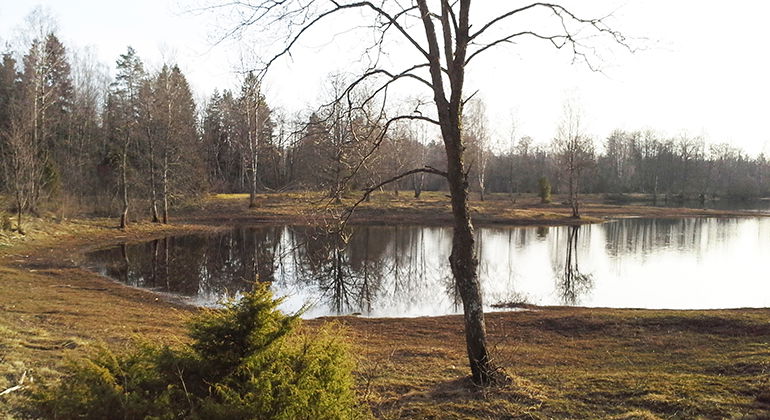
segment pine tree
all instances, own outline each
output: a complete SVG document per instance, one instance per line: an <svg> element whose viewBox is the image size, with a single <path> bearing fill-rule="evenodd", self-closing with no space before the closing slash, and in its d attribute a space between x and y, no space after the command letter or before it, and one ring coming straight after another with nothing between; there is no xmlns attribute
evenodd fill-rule
<svg viewBox="0 0 770 420"><path fill-rule="evenodd" d="M69 177L70 173L62 173L68 168L73 168L70 162L72 151L71 119L74 96L70 65L68 61L65 48L55 35L49 34L46 39L44 49L45 55L43 77L43 95L48 98L49 104L44 111L42 124L44 140L42 155L44 160L43 173L43 189L57 194L63 174Z"/></svg>
<svg viewBox="0 0 770 420"><path fill-rule="evenodd" d="M11 119L12 115L11 110L16 105L19 88L19 75L16 69L16 62L11 53L4 53L0 62L0 154L3 163L0 167L0 192L6 191L10 184L11 177L9 165L7 134L11 127Z"/></svg>
<svg viewBox="0 0 770 420"><path fill-rule="evenodd" d="M121 55L116 63L117 73L115 80L110 86L108 101L106 123L112 149L109 153L118 155L120 163L120 182L122 201L122 208L120 220L120 228L125 229L128 225L129 195L128 187L129 155L132 144L136 143L140 134L141 110L141 90L146 78L146 74L142 62L133 48L128 47L126 54Z"/></svg>

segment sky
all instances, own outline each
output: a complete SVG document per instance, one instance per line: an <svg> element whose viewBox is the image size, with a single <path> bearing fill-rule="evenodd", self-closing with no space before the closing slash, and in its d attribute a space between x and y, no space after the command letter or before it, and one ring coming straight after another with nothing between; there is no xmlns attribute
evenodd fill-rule
<svg viewBox="0 0 770 420"><path fill-rule="evenodd" d="M759 0L737 0L729 3L691 0L594 0L590 2L567 1L563 3L588 15L597 16L613 12L608 23L633 38L632 43L641 49L633 54L616 47L602 55L601 72L594 72L580 64L572 64L570 55L541 43L525 42L499 49L473 64L468 70L466 92L475 92L486 102L493 132L498 140L507 142L515 125L515 137L530 136L544 144L555 135L566 99L579 103L587 131L600 143L615 129L651 129L666 137L702 136L708 144L728 142L753 155L770 152L770 131L764 125L770 110L770 58L766 44L766 17L770 12L770 2ZM36 4L48 9L58 22L58 34L68 48L93 47L102 61L112 69L117 58L131 44L150 69L158 68L165 60L178 63L201 99L216 89L237 89L241 77L239 71L254 64L250 57L271 47L252 37L215 44L215 40L233 21L223 14L188 12L198 4L179 0L51 0L35 1L0 0L0 43L16 42L25 18ZM319 102L328 90L324 82L332 72L351 69L351 46L357 39L334 32L333 25L306 39L291 59L282 60L268 75L263 86L269 105L291 112ZM485 5L505 6L508 0L475 0L482 13ZM393 56L402 52L396 47Z"/></svg>

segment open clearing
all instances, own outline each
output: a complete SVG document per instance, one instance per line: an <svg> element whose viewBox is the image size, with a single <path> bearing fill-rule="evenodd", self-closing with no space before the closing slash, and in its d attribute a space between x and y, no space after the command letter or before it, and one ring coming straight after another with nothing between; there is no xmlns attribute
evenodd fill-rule
<svg viewBox="0 0 770 420"><path fill-rule="evenodd" d="M482 392L469 387L461 316L399 319L331 318L306 321L310 329L329 321L343 324L359 359L358 384L361 399L378 418L605 418L634 419L673 418L767 418L770 408L770 308L703 311L628 310L548 307L525 311L488 314L487 322L496 362L512 376L512 383ZM141 241L173 234L212 229L236 223L311 223L335 213L334 207L319 208L321 196L302 194L262 195L259 209L247 210L245 196L216 196L176 218L171 226L136 223L126 232L115 229L113 219L79 219L58 223L36 220L27 238L0 237L0 391L16 385L25 371L36 381L51 381L64 360L84 354L96 345L105 344L118 350L140 338L175 343L194 308L166 301L151 293L123 286L77 267L84 250L126 241ZM449 201L440 193L427 194L417 202L405 193L398 197L383 193L361 207L351 220L355 223L446 223ZM517 200L514 210L504 196L473 205L478 224L572 224L566 206L537 206L533 197ZM608 205L589 202L584 210L590 222L606 217L633 216L671 217L737 216L743 213ZM0 416L8 416L23 397L22 391L0 397Z"/></svg>

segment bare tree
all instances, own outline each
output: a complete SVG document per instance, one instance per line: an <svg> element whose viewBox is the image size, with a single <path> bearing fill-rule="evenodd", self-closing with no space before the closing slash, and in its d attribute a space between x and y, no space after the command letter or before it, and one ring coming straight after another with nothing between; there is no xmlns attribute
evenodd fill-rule
<svg viewBox="0 0 770 420"><path fill-rule="evenodd" d="M71 82L69 78L69 65L62 45L53 33L47 33L32 41L28 52L23 59L24 68L21 81L22 91L21 99L24 109L24 113L30 120L29 129L36 156L33 167L35 181L29 199L29 206L32 211L36 211L44 189L52 187L58 175L54 158L54 150L60 148L64 131L60 129L67 124L65 114L69 111L71 96Z"/></svg>
<svg viewBox="0 0 770 420"><path fill-rule="evenodd" d="M52 192L58 186L59 174L55 159L55 152L60 151L67 135L67 123L72 91L69 65L63 45L54 34L56 27L55 21L44 9L37 7L27 16L25 24L26 28L22 34L22 43L28 49L22 60L23 72L15 75L15 60L7 53L4 58L4 90L0 106L4 107L0 115L0 135L4 140L3 148L5 172L15 198L19 232L23 232L22 215L26 209L36 213L44 191Z"/></svg>
<svg viewBox="0 0 770 420"><path fill-rule="evenodd" d="M66 165L62 166L62 178L70 180L72 191L79 200L96 189L97 183L93 178L91 171L103 148L103 135L100 117L104 111L105 93L108 89L109 79L107 66L98 61L94 50L89 48L74 52L72 70L74 94L72 116L70 120L70 138L68 142Z"/></svg>
<svg viewBox="0 0 770 420"><path fill-rule="evenodd" d="M554 149L560 166L567 178L569 203L570 203L573 218L580 218L579 205L580 177L584 170L594 163L593 157L594 151L592 139L584 133L581 113L575 104L567 102L564 107L564 114L553 143Z"/></svg>
<svg viewBox="0 0 770 420"><path fill-rule="evenodd" d="M224 3L219 7L240 9L235 16L246 16L229 35L236 34L249 28L258 28L267 33L280 33L285 41L281 43L276 54L265 61L264 71L276 61L294 51L299 40L333 18L339 18L334 28L368 31L374 34L359 39L374 39L373 43L362 45L363 60L370 63L346 89L347 94L365 81L378 84L371 94L386 96L389 88L398 83L412 82L412 86L427 89L435 107L429 116L416 109L414 113L391 116L384 125L384 133L393 122L406 119L417 120L437 126L443 139L447 168L443 171L432 168L416 168L386 181L393 182L421 171L444 176L450 187L454 232L450 264L456 285L463 302L467 351L474 383L484 385L492 383L496 372L489 357L482 300L477 269L478 261L474 253L474 238L468 203L468 178L462 127L463 106L468 99L464 92L466 69L481 54L525 38L544 41L557 48L567 48L576 59L586 59L593 50L587 50L581 40L593 35L606 35L614 41L625 44L622 35L608 27L602 19L583 19L559 4L537 2L519 7L504 2L486 3L489 7L497 8L488 20L471 22L472 1L416 0L409 2L341 0L328 1L314 0L249 0L235 3ZM382 57L391 49L398 49L400 56L410 62L401 68L391 68ZM356 12L357 21L344 21L350 11ZM538 17L546 20L537 24Z"/></svg>
<svg viewBox="0 0 770 420"><path fill-rule="evenodd" d="M260 155L264 145L272 135L272 124L270 120L270 111L261 90L260 80L250 71L244 81L242 89L241 104L242 110L245 114L245 135L242 139L241 145L244 150L245 165L248 169L249 177L249 208L257 207L256 198L259 183L258 172L260 161Z"/></svg>
<svg viewBox="0 0 770 420"><path fill-rule="evenodd" d="M341 203L341 199L354 166L356 138L355 133L355 118L352 108L337 100L343 93L347 86L345 76L338 74L332 74L330 78L329 88L331 88L332 102L321 110L325 135L322 149L327 161L326 180L329 197L337 203Z"/></svg>
<svg viewBox="0 0 770 420"><path fill-rule="evenodd" d="M410 121L409 126L409 131L411 139L410 148L412 159L415 167L424 166L429 166L427 160L427 131L425 125ZM424 186L426 173L423 172L412 175L412 186L414 193L414 198L419 199L421 195Z"/></svg>
<svg viewBox="0 0 770 420"><path fill-rule="evenodd" d="M326 102L311 116L311 120L306 127L306 138L305 145L313 148L316 162L309 165L315 169L311 175L321 182L321 187L327 190L327 195L332 203L341 204L343 195L353 187L359 176L369 181L381 179L381 174L396 170L391 166L381 168L379 174L372 173L377 164L377 156L371 152L379 148L386 152L391 149L390 158L396 152L393 147L386 147L399 137L393 133L389 136L383 128L382 109L374 105L365 87L355 92L348 91L349 84L347 76L337 73L329 76L327 96Z"/></svg>
<svg viewBox="0 0 770 420"><path fill-rule="evenodd" d="M515 204L515 194L519 189L515 182L516 177L515 171L517 144L516 140L517 130L517 121L512 112L511 116L511 120L509 128L508 144L507 145L509 158L508 161L508 188L511 201Z"/></svg>
<svg viewBox="0 0 770 420"><path fill-rule="evenodd" d="M693 137L686 134L683 134L675 140L675 147L678 154L680 162L679 166L680 174L679 178L680 182L680 194L684 195L688 186L691 184L690 180L694 172L693 161L699 160L704 155L705 144L703 139L699 137Z"/></svg>
<svg viewBox="0 0 770 420"><path fill-rule="evenodd" d="M477 180L479 188L480 200L484 201L485 187L486 189L485 177L491 153L490 146L491 141L488 126L485 103L480 99L474 97L466 106L466 111L463 115L463 123L465 142L468 146L471 152L471 165L475 165Z"/></svg>
<svg viewBox="0 0 770 420"><path fill-rule="evenodd" d="M36 185L36 162L37 158L35 145L30 141L31 131L27 119L20 115L19 109L14 107L11 111L11 118L8 125L0 134L2 149L0 151L4 164L14 198L17 216L17 231L23 235L22 215L28 207Z"/></svg>
<svg viewBox="0 0 770 420"><path fill-rule="evenodd" d="M407 124L400 124L396 129L392 130L386 137L382 145L382 149L380 154L384 157L383 161L387 167L383 168L381 172L388 173L387 177L397 176L404 171L407 166L413 166L409 161L412 156L408 155L411 133ZM393 182L394 194L398 197L400 190L400 182Z"/></svg>
<svg viewBox="0 0 770 420"><path fill-rule="evenodd" d="M148 127L151 179L151 209L154 222L159 222L156 206L156 190L153 159L155 148L158 152L159 164L159 187L162 223L168 223L170 200L177 191L197 192L200 188L195 180L203 177L202 171L203 163L197 150L199 146L197 139L195 105L189 85L178 66L164 66L152 82L151 102L145 123Z"/></svg>

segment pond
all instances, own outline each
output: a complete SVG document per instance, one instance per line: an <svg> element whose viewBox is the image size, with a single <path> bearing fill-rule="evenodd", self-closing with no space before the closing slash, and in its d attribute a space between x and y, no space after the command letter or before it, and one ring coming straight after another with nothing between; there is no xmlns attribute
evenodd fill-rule
<svg viewBox="0 0 770 420"><path fill-rule="evenodd" d="M638 202L631 201L629 204L638 204L648 206L660 207L679 208L705 209L762 213L766 214L770 213L770 199L755 199L739 200L723 199L721 200L706 200L702 202L698 200L665 200Z"/></svg>
<svg viewBox="0 0 770 420"><path fill-rule="evenodd" d="M319 228L303 226L238 227L222 232L172 237L95 251L86 255L86 267L125 284L176 296L195 305L210 305L252 287L255 278L269 283L276 294L287 297L281 308L292 311L309 304L305 317L356 313L368 316L419 316L461 313L459 298L453 286L448 265L452 228L413 226L358 226L343 235L329 235ZM627 219L579 227L498 227L477 229L477 249L484 300L488 310L519 304L587 306L592 307L697 309L770 306L767 260L770 255L770 218Z"/></svg>

